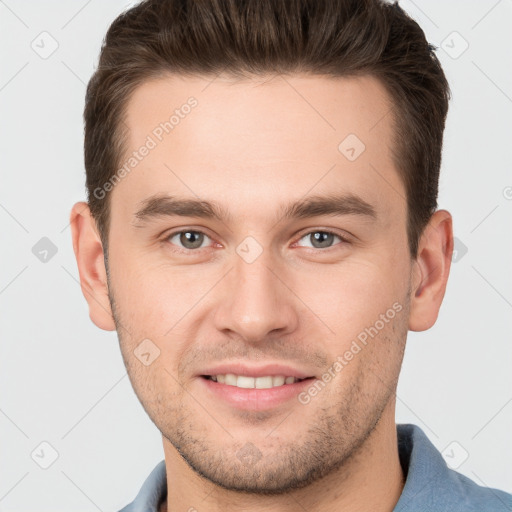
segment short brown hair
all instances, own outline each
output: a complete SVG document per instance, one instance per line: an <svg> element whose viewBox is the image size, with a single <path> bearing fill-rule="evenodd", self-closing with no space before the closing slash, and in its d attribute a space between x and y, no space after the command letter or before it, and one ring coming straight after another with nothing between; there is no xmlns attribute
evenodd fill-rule
<svg viewBox="0 0 512 512"><path fill-rule="evenodd" d="M236 76L302 72L335 77L370 75L379 79L392 98L394 137L392 151L394 163L404 184L407 202L407 232L411 257L417 256L419 238L436 208L444 126L451 94L445 75L435 53L418 24L404 12L397 2L391 4L381 0L144 0L116 18L109 28L102 45L98 66L87 86L84 114L85 130L84 153L88 202L100 234L105 254L108 246L109 210L109 194L97 194L114 176L122 158L127 132L123 120L127 103L135 88L148 79L170 73L193 75L212 75L223 71Z"/></svg>

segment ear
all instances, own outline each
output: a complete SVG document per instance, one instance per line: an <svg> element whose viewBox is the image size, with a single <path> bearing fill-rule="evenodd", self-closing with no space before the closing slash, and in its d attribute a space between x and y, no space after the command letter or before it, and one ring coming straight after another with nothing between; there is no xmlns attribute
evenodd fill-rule
<svg viewBox="0 0 512 512"><path fill-rule="evenodd" d="M87 202L77 202L72 208L70 216L70 222L72 234L73 247L79 271L81 289L89 305L89 315L94 324L102 329L112 331L116 329L108 296L108 288L103 248L97 229L96 224L90 212Z"/></svg>
<svg viewBox="0 0 512 512"><path fill-rule="evenodd" d="M453 242L452 219L451 214L445 210L438 210L433 214L420 239L418 249L418 255L413 264L413 283L411 293L411 306L409 320L409 329L413 331L423 331L429 329L435 324L445 292L450 269L453 249Z"/></svg>

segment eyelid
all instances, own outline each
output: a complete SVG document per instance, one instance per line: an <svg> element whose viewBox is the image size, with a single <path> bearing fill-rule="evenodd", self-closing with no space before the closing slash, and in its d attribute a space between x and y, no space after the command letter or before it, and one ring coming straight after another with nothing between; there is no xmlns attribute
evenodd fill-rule
<svg viewBox="0 0 512 512"><path fill-rule="evenodd" d="M352 243L352 237L348 234L342 234L332 228L313 228L301 233L296 239L296 241L292 244L295 245L306 236L319 232L324 233L331 234L338 237L342 241L338 244L335 244L329 247L321 249L308 247L304 247L307 249L313 250L316 252L325 252L335 248L337 245L344 244L348 244Z"/></svg>
<svg viewBox="0 0 512 512"><path fill-rule="evenodd" d="M213 242L216 243L210 235L201 229L191 228L181 228L173 231L167 232L162 236L161 241L163 243L165 243L174 247L173 249L177 252L186 253L198 253L205 249L209 246L195 249L189 249L182 247L170 242L170 239L176 235L186 232L192 232L201 234L208 238Z"/></svg>
<svg viewBox="0 0 512 512"><path fill-rule="evenodd" d="M330 234L338 237L342 242L326 248L303 247L316 252L326 252L334 248L338 245L351 243L351 237L347 234L341 234L332 228L308 228L308 230L299 234L292 246L294 246L303 238L314 233L319 232ZM195 249L189 249L180 247L175 244L170 243L170 239L176 235L186 232L192 232L201 234L207 237L214 243L216 243L210 235L201 229L189 228L181 228L167 233L162 236L162 242L174 246L176 252L187 253L198 253L209 247L203 247Z"/></svg>

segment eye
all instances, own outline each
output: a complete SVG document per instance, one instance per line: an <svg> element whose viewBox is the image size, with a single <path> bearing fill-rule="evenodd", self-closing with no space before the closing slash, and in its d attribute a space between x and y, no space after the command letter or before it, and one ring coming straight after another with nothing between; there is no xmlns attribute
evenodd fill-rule
<svg viewBox="0 0 512 512"><path fill-rule="evenodd" d="M349 241L338 235L332 232L319 230L317 231L313 231L307 234L300 239L298 243L302 240L309 239L312 245L306 245L306 247L310 247L320 249L330 248L335 238L339 239L342 242L347 242Z"/></svg>
<svg viewBox="0 0 512 512"><path fill-rule="evenodd" d="M184 230L169 234L164 240L172 243L177 246L187 250L191 250L198 249L203 247L203 243L209 238L206 234L200 231L192 230Z"/></svg>

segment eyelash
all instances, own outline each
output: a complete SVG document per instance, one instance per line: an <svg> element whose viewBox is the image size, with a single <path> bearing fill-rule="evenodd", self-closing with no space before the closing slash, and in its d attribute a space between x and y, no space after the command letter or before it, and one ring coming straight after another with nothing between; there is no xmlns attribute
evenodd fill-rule
<svg viewBox="0 0 512 512"><path fill-rule="evenodd" d="M309 235L316 233L321 233L333 235L340 239L341 243L325 248L305 247L316 252L327 252L332 249L334 249L338 245L351 243L347 238L333 231L321 229L315 229L305 233L298 239L296 243ZM182 229L168 234L163 238L162 242L174 245L169 241L175 236L183 233L190 232L203 235L211 239L205 232L193 229ZM181 253L189 253L198 252L208 247L203 247L195 249L190 249L177 247L174 251Z"/></svg>

